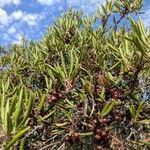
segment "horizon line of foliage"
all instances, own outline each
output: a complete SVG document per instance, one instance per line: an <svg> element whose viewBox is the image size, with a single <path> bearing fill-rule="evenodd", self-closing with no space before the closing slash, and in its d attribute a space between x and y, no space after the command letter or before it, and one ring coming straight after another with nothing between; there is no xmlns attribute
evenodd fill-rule
<svg viewBox="0 0 150 150"><path fill-rule="evenodd" d="M10 46L9 51L4 48L0 48L0 87L0 127L1 131L0 136L2 148L6 150L15 148L20 150L31 149L38 149L43 150L48 148L60 150L67 149L85 150L114 149L122 148L123 149L136 149L147 150L150 144L149 138L150 120L150 116L149 112L150 106L149 102L150 98L149 94L150 86L149 82L150 70L150 34L141 20L134 21L131 15L139 15L143 2L142 0L106 0L106 4L99 7L97 14L93 17L86 16L81 12L70 9L50 27L48 28L47 32L41 41L37 42L27 42L24 38L21 44ZM146 97L142 98L146 91ZM145 82L143 87L141 83ZM125 21L129 23L121 23Z"/></svg>

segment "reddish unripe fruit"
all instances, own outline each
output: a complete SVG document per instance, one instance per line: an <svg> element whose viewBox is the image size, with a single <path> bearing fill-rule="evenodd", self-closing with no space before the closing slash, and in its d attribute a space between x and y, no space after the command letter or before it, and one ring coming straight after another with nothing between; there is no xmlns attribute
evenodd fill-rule
<svg viewBox="0 0 150 150"><path fill-rule="evenodd" d="M119 114L121 112L117 109L115 109L114 112L115 114Z"/></svg>
<svg viewBox="0 0 150 150"><path fill-rule="evenodd" d="M59 100L60 99L64 99L64 95L60 93L58 95Z"/></svg>
<svg viewBox="0 0 150 150"><path fill-rule="evenodd" d="M107 140L111 140L112 138L111 134L110 136L109 134L107 137Z"/></svg>
<svg viewBox="0 0 150 150"><path fill-rule="evenodd" d="M91 125L92 126L88 126L90 127L90 131L94 131L93 132L95 131L95 126Z"/></svg>
<svg viewBox="0 0 150 150"><path fill-rule="evenodd" d="M99 141L100 139L101 141L101 136L99 135L95 135L95 139Z"/></svg>
<svg viewBox="0 0 150 150"><path fill-rule="evenodd" d="M77 139L81 138L80 137L80 133L79 132L75 132L72 134L72 138Z"/></svg>
<svg viewBox="0 0 150 150"><path fill-rule="evenodd" d="M122 119L118 116L115 116L115 120L119 120L118 121Z"/></svg>
<svg viewBox="0 0 150 150"><path fill-rule="evenodd" d="M99 119L99 121L101 124L105 124L109 122L109 120L105 118L103 119Z"/></svg>
<svg viewBox="0 0 150 150"><path fill-rule="evenodd" d="M102 146L98 146L97 145L96 150L103 150L103 147Z"/></svg>
<svg viewBox="0 0 150 150"><path fill-rule="evenodd" d="M95 119L91 122L96 125L98 123L96 119Z"/></svg>
<svg viewBox="0 0 150 150"><path fill-rule="evenodd" d="M103 121L103 123L108 123L108 119L104 118Z"/></svg>

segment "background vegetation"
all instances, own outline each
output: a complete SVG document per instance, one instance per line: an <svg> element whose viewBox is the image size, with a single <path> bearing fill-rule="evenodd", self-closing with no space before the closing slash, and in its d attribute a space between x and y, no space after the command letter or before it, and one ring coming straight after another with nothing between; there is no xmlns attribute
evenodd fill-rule
<svg viewBox="0 0 150 150"><path fill-rule="evenodd" d="M20 45L12 45L8 49L1 47L0 50L0 130L0 138L1 148L6 150L10 149L29 150L61 150L65 149L70 150L110 150L148 150L150 143L150 135L149 131L150 127L150 105L149 101L150 97L150 35L149 31L145 28L141 20L135 21L129 16L138 15L142 6L142 0L122 0L118 1L106 1L106 5L101 6L94 17L86 16L80 12L75 11L70 9L49 28L46 34L40 42L29 42L23 39Z"/></svg>

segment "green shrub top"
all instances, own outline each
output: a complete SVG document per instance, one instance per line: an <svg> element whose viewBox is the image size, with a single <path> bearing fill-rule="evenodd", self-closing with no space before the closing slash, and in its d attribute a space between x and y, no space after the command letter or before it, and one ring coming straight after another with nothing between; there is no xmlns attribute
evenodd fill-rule
<svg viewBox="0 0 150 150"><path fill-rule="evenodd" d="M149 127L150 119L149 112L150 86L149 82L150 68L150 34L141 20L135 21L129 15L140 11L142 4L142 0L135 0L131 2L131 0L121 1L107 1L106 5L102 5L94 17L85 16L80 12L69 10L48 29L46 34L40 42L28 42L23 38L21 45L12 45L0 58L0 127L2 131L0 135L4 149L16 148L23 149L69 149L91 149L117 149L121 147L123 149L146 149L150 145L149 140ZM125 19L128 24L120 23Z"/></svg>

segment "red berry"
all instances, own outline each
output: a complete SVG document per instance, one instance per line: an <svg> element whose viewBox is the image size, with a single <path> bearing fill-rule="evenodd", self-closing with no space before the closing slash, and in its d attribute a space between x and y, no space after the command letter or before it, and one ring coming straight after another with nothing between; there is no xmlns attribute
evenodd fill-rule
<svg viewBox="0 0 150 150"><path fill-rule="evenodd" d="M101 134L102 137L106 137L107 135L108 134L104 131L102 131Z"/></svg>
<svg viewBox="0 0 150 150"><path fill-rule="evenodd" d="M68 136L67 136L64 138L65 142L69 142L70 141L70 137Z"/></svg>

